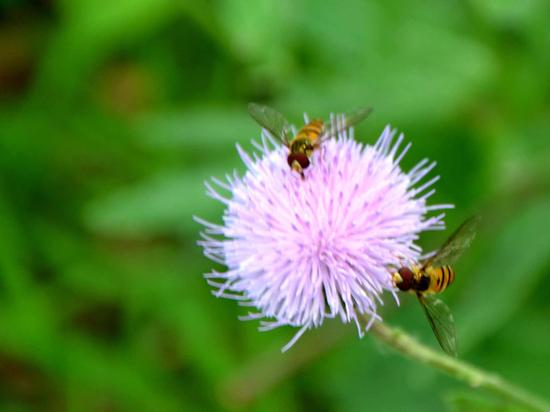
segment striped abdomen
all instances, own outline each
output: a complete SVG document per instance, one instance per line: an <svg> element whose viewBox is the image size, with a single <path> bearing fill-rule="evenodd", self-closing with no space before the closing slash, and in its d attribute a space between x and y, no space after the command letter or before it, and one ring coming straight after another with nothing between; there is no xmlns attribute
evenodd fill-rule
<svg viewBox="0 0 550 412"><path fill-rule="evenodd" d="M455 273L452 267L447 265L439 267L430 267L425 268L425 272L430 278L430 284L427 291L428 292L438 293L443 291L453 282L455 277Z"/></svg>
<svg viewBox="0 0 550 412"><path fill-rule="evenodd" d="M316 119L311 121L299 130L297 134L293 140L299 141L300 140L306 139L310 141L313 146L319 143L318 140L323 131L324 127L324 121Z"/></svg>

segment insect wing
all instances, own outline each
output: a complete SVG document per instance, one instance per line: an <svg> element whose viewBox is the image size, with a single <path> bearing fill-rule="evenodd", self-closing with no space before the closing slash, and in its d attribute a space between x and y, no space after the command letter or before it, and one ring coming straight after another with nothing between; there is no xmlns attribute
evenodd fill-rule
<svg viewBox="0 0 550 412"><path fill-rule="evenodd" d="M369 116L372 111L372 107L365 107L357 110L353 112L346 114L345 119L345 128L347 128L351 127L360 122Z"/></svg>
<svg viewBox="0 0 550 412"><path fill-rule="evenodd" d="M252 118L264 128L270 132L273 136L282 140L284 144L288 144L288 136L289 124L284 116L273 108L255 103L249 103L248 110Z"/></svg>
<svg viewBox="0 0 550 412"><path fill-rule="evenodd" d="M338 120L336 127L332 127L326 132L322 138L322 141L326 140L330 138L338 136L338 134L360 122L369 116L372 111L372 107L365 107L357 110L353 112L345 114L343 123Z"/></svg>
<svg viewBox="0 0 550 412"><path fill-rule="evenodd" d="M453 233L436 253L423 264L424 268L428 266L439 266L448 265L455 261L469 246L475 236L477 227L480 220L480 216L473 216L463 222L459 228Z"/></svg>
<svg viewBox="0 0 550 412"><path fill-rule="evenodd" d="M457 357L456 334L454 319L448 306L441 300L431 295L424 295L417 293L420 303L423 308L432 330L438 342L443 350L448 354Z"/></svg>

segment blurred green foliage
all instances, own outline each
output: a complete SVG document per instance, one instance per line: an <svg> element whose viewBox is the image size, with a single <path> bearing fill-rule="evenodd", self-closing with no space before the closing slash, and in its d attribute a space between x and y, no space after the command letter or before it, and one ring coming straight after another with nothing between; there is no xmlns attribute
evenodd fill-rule
<svg viewBox="0 0 550 412"><path fill-rule="evenodd" d="M458 266L457 282L444 296L456 314L461 357L498 372L538 394L549 394L550 344L550 290L546 284L550 263L550 4L546 0L441 2L369 1L214 0L205 2L162 0L83 1L5 0L0 3L0 399L1 410L76 410L111 411L154 410L361 411L365 410L472 411L509 411L515 408L394 355L368 337L359 341L350 328L331 323L305 337L286 355L278 351L294 331L256 332L256 324L237 321L242 311L234 302L214 299L201 275L212 267L195 244L199 229L192 215L220 222L222 207L204 195L203 179L243 168L233 147L259 137L258 127L246 116L247 101L267 102L298 122L303 111L321 115L371 104L376 110L356 133L365 142L373 142L387 122L399 127L415 145L404 161L406 169L425 156L438 160L441 179L433 202L456 203L447 220L451 229L472 212L482 214L484 221L474 245ZM435 347L432 335L414 298L404 297L399 311L389 298L383 316ZM436 232L421 239L425 248L435 248L446 234Z"/></svg>

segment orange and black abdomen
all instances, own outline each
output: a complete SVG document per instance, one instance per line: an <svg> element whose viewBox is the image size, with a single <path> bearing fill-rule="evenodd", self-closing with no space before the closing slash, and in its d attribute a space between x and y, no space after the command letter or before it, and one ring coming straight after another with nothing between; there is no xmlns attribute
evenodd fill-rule
<svg viewBox="0 0 550 412"><path fill-rule="evenodd" d="M452 267L447 265L439 267L429 267L424 270L429 274L431 279L430 284L428 291L438 293L443 291L453 282L455 277L455 273Z"/></svg>
<svg viewBox="0 0 550 412"><path fill-rule="evenodd" d="M323 131L324 127L324 121L316 119L318 120L313 120L300 129L294 139L295 140L299 140L306 139L310 141L313 146L319 143L318 140Z"/></svg>

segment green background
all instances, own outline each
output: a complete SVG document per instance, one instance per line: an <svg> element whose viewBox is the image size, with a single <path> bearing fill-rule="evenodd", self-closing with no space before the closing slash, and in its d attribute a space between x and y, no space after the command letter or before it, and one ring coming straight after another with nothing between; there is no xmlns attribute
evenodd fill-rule
<svg viewBox="0 0 550 412"><path fill-rule="evenodd" d="M396 1L214 0L205 2L165 0L47 0L1 1L0 52L0 410L136 411L140 410L369 411L514 410L512 406L418 364L403 359L368 336L359 341L352 326L331 322L305 336L288 354L278 350L295 332L289 328L260 334L255 323L236 320L245 311L233 302L214 298L201 275L213 267L196 244L200 228L192 214L220 223L222 206L204 195L203 179L243 168L234 147L237 142L248 148L260 129L246 114L247 101L270 103L298 124L303 111L319 116L369 105L376 111L357 128L360 141L373 143L388 122L402 130L414 145L402 164L408 169L425 156L437 160L440 179L432 202L457 204L446 220L450 229L475 212L484 218L472 248L456 266L458 280L443 296L455 314L461 358L499 373L540 395L550 395L550 290L547 285L550 266L550 3L543 0ZM399 325L433 348L437 345L414 297L404 296L399 310L389 296L381 312L387 322ZM422 237L421 246L433 250L447 233L433 233Z"/></svg>

